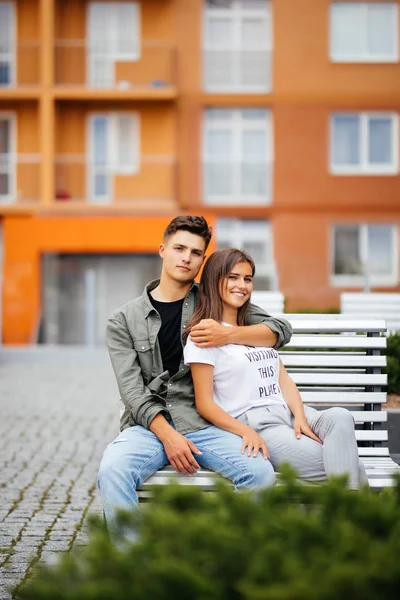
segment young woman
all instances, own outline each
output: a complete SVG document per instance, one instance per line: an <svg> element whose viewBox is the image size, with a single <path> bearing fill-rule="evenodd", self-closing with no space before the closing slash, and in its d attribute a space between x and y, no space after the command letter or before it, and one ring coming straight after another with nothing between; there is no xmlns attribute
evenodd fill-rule
<svg viewBox="0 0 400 600"><path fill-rule="evenodd" d="M320 411L304 406L297 387L288 374L275 349L230 344L220 347L198 347L187 334L187 341L184 351L185 364L190 364L194 384L196 407L200 414L214 425L243 437L242 451L256 457L259 451L277 470L283 462L291 464L301 478L310 481L324 481L331 475L348 474L349 488L358 489L361 484L368 485L364 467L358 456L353 417L348 410L336 407ZM201 279L198 305L187 328L189 334L191 328L203 319L211 318L227 326L246 324L246 312L249 305L255 268L252 258L246 253L234 248L226 248L211 255L205 265Z"/></svg>

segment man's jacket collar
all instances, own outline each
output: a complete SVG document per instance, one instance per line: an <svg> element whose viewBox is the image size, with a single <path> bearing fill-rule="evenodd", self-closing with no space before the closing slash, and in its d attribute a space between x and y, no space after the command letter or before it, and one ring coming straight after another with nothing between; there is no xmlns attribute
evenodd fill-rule
<svg viewBox="0 0 400 600"><path fill-rule="evenodd" d="M141 297L143 305L144 310L145 318L147 318L151 311L155 310L149 298L149 293L159 285L161 279L155 279L148 283L145 287L142 297ZM194 281L186 296L186 297L193 292L193 293L197 293L199 284L195 281Z"/></svg>

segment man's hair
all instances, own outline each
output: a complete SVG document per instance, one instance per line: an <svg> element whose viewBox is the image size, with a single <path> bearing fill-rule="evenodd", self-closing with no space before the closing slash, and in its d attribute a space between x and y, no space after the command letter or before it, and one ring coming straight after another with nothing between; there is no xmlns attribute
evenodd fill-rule
<svg viewBox="0 0 400 600"><path fill-rule="evenodd" d="M205 240L205 250L208 246L212 236L212 230L209 226L205 218L201 216L178 216L171 221L164 232L164 241L169 237L179 231L187 231L201 237Z"/></svg>

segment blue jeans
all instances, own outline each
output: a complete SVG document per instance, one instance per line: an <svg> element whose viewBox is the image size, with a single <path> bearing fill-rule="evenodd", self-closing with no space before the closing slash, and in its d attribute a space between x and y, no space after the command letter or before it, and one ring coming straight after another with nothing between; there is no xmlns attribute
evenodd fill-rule
<svg viewBox="0 0 400 600"><path fill-rule="evenodd" d="M111 524L115 508L129 509L138 502L137 490L147 478L169 463L161 441L152 432L140 426L133 426L122 431L119 435L105 450L99 469L98 482L107 523ZM216 472L233 482L236 488L257 488L275 485L275 474L271 463L259 453L256 458L241 454L242 437L212 426L185 435L197 446L203 455L195 457L200 466Z"/></svg>

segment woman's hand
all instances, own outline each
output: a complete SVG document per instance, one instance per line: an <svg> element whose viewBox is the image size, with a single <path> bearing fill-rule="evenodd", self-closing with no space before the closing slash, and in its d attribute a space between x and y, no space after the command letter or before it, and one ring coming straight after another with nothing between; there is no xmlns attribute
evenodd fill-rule
<svg viewBox="0 0 400 600"><path fill-rule="evenodd" d="M259 450L267 461L269 457L269 453L264 441L259 434L250 427L246 427L245 432L241 436L243 440L241 451L244 455L246 448L248 449L247 454L250 457L253 451L253 457L257 457Z"/></svg>
<svg viewBox="0 0 400 600"><path fill-rule="evenodd" d="M321 444L323 443L321 439L313 432L308 424L305 415L300 417L294 417L294 431L297 438L300 440L301 434L305 435L310 438Z"/></svg>

